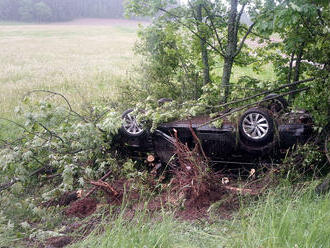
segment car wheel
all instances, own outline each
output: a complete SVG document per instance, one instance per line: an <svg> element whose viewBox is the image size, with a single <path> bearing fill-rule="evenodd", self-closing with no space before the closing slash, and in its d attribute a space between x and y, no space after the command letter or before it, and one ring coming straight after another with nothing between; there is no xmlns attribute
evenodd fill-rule
<svg viewBox="0 0 330 248"><path fill-rule="evenodd" d="M131 137L137 137L142 136L145 132L142 125L138 123L135 116L131 114L133 111L133 109L127 109L122 115L123 124L122 125L121 130L124 135Z"/></svg>
<svg viewBox="0 0 330 248"><path fill-rule="evenodd" d="M274 122L267 109L253 108L248 110L244 113L240 119L239 123L239 127L240 137L242 141L248 141L248 143L259 145L263 145L273 140L274 132Z"/></svg>
<svg viewBox="0 0 330 248"><path fill-rule="evenodd" d="M272 100L266 101L266 105L267 109L271 110L271 111L276 113L286 109L288 107L288 103L286 99L282 96L277 95L279 94L273 93L264 97L264 100L270 99ZM277 98L274 98L275 97Z"/></svg>

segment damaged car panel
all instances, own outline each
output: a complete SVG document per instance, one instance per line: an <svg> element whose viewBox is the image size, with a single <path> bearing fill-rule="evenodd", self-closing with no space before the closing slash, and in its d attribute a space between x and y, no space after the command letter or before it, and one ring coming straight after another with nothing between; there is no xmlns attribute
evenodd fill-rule
<svg viewBox="0 0 330 248"><path fill-rule="evenodd" d="M199 116L185 120L177 120L159 125L155 131L144 130L142 125L137 122L136 118L132 115L133 109L128 110L123 113L123 125L119 133L118 142L122 145L126 147L128 152L135 155L144 157L148 153L154 153L161 163L169 163L175 154L174 138L176 134L181 143L187 144L191 149L196 144L192 134L192 129L198 138L206 155L211 161L222 160L236 160L249 158L264 157L273 155L284 149L287 149L295 144L305 142L313 131L313 124L312 119L309 114L304 111L286 112L287 104L285 100L281 99L277 99L277 101L272 101L267 105L257 106L246 110L236 123L224 121L220 128L214 126L210 121L210 116Z"/></svg>

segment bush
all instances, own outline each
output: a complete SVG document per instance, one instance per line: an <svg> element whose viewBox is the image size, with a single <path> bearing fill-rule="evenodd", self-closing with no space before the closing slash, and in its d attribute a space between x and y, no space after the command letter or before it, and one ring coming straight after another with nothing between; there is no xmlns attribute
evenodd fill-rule
<svg viewBox="0 0 330 248"><path fill-rule="evenodd" d="M52 189L45 190L44 198L48 198L62 192L71 190L75 188L84 186L85 181L89 179L98 179L112 166L115 172L119 173L118 162L115 158L111 145L112 139L116 134L121 125L121 117L119 113L110 108L98 106L90 107L90 114L83 116L72 110L62 106L58 106L54 105L50 102L43 101L36 104L28 104L23 107L17 108L17 111L24 121L23 125L16 123L23 131L23 135L14 141L5 143L4 147L0 151L1 175L8 177L15 178L26 186L34 182L36 175L40 179L45 175L56 174L60 174L60 177L56 177Z"/></svg>

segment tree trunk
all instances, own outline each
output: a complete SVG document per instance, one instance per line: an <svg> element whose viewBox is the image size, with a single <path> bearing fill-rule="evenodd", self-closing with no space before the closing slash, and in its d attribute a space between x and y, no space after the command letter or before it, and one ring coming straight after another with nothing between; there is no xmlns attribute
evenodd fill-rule
<svg viewBox="0 0 330 248"><path fill-rule="evenodd" d="M208 53L206 43L206 38L204 32L198 27L198 31L199 31L201 37L200 41L201 51L202 60L203 68L203 85L205 85L210 82L209 66L208 59ZM202 6L200 3L197 7L197 13L198 25L199 27L200 23L202 23Z"/></svg>
<svg viewBox="0 0 330 248"><path fill-rule="evenodd" d="M238 27L236 27L237 9L238 4L238 0L231 0L231 9L229 14L228 27L228 41L226 49L226 53L224 59L224 65L223 70L222 81L221 83L224 89L224 95L223 102L226 103L228 99L230 92L230 78L233 64L237 47L237 35Z"/></svg>
<svg viewBox="0 0 330 248"><path fill-rule="evenodd" d="M294 58L294 52L291 53L291 57L290 61L288 74L287 78L288 78L287 82L288 84L291 83L292 74L292 70Z"/></svg>
<svg viewBox="0 0 330 248"><path fill-rule="evenodd" d="M300 73L300 68L303 52L303 48L304 50L305 43L303 42L300 46L298 51L297 56L295 67L294 76L293 81L299 81ZM296 94L291 94L289 97L289 101L292 101L294 98ZM295 90L296 88L296 86L292 86L290 90Z"/></svg>
<svg viewBox="0 0 330 248"><path fill-rule="evenodd" d="M225 58L224 63L223 69L222 82L222 86L224 90L224 94L223 101L221 102L225 103L229 100L228 99L230 92L230 79L233 63L233 59L231 59Z"/></svg>
<svg viewBox="0 0 330 248"><path fill-rule="evenodd" d="M300 47L297 56L296 64L295 68L294 81L299 81L300 73L300 68L303 52L303 50L305 43L303 42Z"/></svg>

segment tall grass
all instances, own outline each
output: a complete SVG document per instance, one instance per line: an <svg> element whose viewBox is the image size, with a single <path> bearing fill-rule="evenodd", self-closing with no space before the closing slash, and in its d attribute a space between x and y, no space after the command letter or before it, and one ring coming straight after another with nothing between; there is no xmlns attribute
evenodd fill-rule
<svg viewBox="0 0 330 248"><path fill-rule="evenodd" d="M151 215L146 211L135 213L135 217L130 219L125 216L125 212L111 222L107 221L99 226L93 233L89 235L87 239L72 245L71 248L77 247L84 247L115 248L119 247L124 248L129 248L133 247L138 248L165 247L163 248L178 247L194 247L198 248L205 247L219 247L218 238L214 238L211 234L204 232L202 227L178 221L179 220L174 219L173 214L164 212L162 213ZM101 233L98 232L102 229Z"/></svg>
<svg viewBox="0 0 330 248"><path fill-rule="evenodd" d="M229 220L212 219L213 224L206 222L186 222L175 219L172 214L164 212L159 216L151 216L145 211L136 215L133 219L129 219L123 214L111 222L104 223L83 241L76 243L72 247L188 247L242 247L253 248L257 247L278 248L313 248L330 247L330 195L316 196L312 186L298 190L290 188L279 188L274 190L255 202L250 202L248 206L243 206L233 219Z"/></svg>
<svg viewBox="0 0 330 248"><path fill-rule="evenodd" d="M246 208L242 207L239 215L232 224L232 234L228 245L231 247L267 247L271 248L290 247L303 247L307 248L316 247L330 247L330 195L322 196L317 196L313 190L314 186L307 189L303 189L295 191L291 189L278 189L270 193L264 198Z"/></svg>
<svg viewBox="0 0 330 248"><path fill-rule="evenodd" d="M16 120L14 109L20 102L25 94L30 91L36 89L50 90L60 92L68 98L75 109L79 109L86 103L110 99L120 99L117 89L127 82L127 75L137 61L132 49L136 40L137 23L119 25L118 24L108 26L96 25L91 26L85 25L16 25L0 24L0 116ZM10 136L17 132L10 123L0 120L0 135Z"/></svg>
<svg viewBox="0 0 330 248"><path fill-rule="evenodd" d="M125 80L127 72L136 59L132 50L136 37L136 27L131 29L115 26L90 26L50 25L26 25L10 26L2 25L0 36L0 84L0 113L11 113L13 108L27 91L34 89L43 89L59 91L67 95L75 105L85 101L103 98L112 98L116 96L117 86Z"/></svg>

